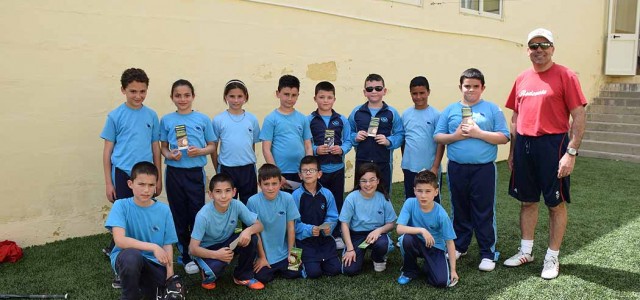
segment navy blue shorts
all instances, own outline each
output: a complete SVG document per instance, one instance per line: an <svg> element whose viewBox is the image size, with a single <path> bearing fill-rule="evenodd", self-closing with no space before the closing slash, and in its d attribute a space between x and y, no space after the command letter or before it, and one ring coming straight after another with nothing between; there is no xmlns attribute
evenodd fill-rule
<svg viewBox="0 0 640 300"><path fill-rule="evenodd" d="M545 204L549 207L554 207L563 202L570 203L570 177L557 178L559 162L562 157L565 153L569 140L568 133L561 134L545 135L537 137L524 136L517 134L514 147L513 162L513 167L509 187L509 194L520 201L525 202L539 202L541 193L544 198Z"/></svg>
<svg viewBox="0 0 640 300"><path fill-rule="evenodd" d="M128 180L130 180L130 176L124 171L116 167L114 170L114 186L116 194L116 200L121 199L133 197L133 191L129 188L128 184Z"/></svg>
<svg viewBox="0 0 640 300"><path fill-rule="evenodd" d="M410 171L411 170L406 169L402 169L404 176L405 199L405 200L410 198L417 197L415 196L414 187L414 180L418 173ZM438 177L438 185L439 189L442 185L442 176L439 175L441 174L436 174ZM435 202L440 203L440 194L439 192L434 199ZM440 193L442 190L440 188Z"/></svg>
<svg viewBox="0 0 640 300"><path fill-rule="evenodd" d="M302 183L302 181L298 173L282 173L282 176L287 180L293 181L295 182ZM284 188L281 190L291 194L296 189L288 189Z"/></svg>
<svg viewBox="0 0 640 300"><path fill-rule="evenodd" d="M236 188L238 193L238 197L241 202L246 205L249 198L254 195L258 193L257 184L257 179L255 163L243 166L231 167L220 165L220 169L219 173L225 173L231 177Z"/></svg>

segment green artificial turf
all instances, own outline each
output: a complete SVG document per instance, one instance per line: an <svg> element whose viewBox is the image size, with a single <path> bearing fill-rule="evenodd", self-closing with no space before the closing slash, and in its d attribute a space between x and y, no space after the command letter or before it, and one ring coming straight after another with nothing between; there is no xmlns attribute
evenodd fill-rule
<svg viewBox="0 0 640 300"><path fill-rule="evenodd" d="M640 198L635 190L640 186L639 164L579 157L572 179L572 202L569 206L569 223L560 256L561 272L557 279L549 281L539 278L547 245L548 233L548 211L541 207L534 248L535 262L518 268L505 268L502 262L517 251L520 241L518 222L519 203L507 195L509 174L505 162L498 163L499 173L497 211L498 239L497 250L502 253L495 271L487 273L478 271L479 256L477 246L474 239L467 255L457 262L460 281L456 287L448 289L431 288L421 276L406 286L399 286L396 281L401 265L401 257L397 249L389 255L387 271L376 274L368 257L362 274L355 277L340 276L313 280L291 280L277 279L261 291L253 291L234 285L231 277L232 265L226 269L215 290L207 291L199 287L199 275L188 276L186 282L189 290L188 299L358 299L532 299L640 299L640 218ZM69 293L72 299L117 299L120 291L111 288L112 273L108 261L99 250L110 241L107 233L51 243L25 249L25 257L17 263L0 265L0 294L60 294ZM401 209L403 190L402 183L395 183L392 199L397 212ZM449 210L449 197L445 181L443 205ZM185 275L181 267L176 267L176 273Z"/></svg>

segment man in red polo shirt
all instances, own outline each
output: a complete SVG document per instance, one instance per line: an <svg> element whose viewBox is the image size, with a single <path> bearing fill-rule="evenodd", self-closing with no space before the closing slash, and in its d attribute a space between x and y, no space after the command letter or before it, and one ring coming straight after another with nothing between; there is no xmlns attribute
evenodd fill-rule
<svg viewBox="0 0 640 300"><path fill-rule="evenodd" d="M514 111L511 123L511 147L508 160L512 173L509 190L510 195L521 201L520 226L522 237L519 252L505 261L504 265L513 267L532 262L534 258L532 251L535 229L538 219L538 204L541 193L549 210L549 244L545 258L541 278L552 279L557 277L559 273L558 255L567 224L567 208L565 203L570 203L569 187L570 181L569 177L573 169L585 128L585 107L587 103L582 91L576 74L569 69L553 62L552 58L555 49L553 35L549 30L540 28L529 33L527 41L528 53L533 67L520 74L517 78L505 106Z"/></svg>

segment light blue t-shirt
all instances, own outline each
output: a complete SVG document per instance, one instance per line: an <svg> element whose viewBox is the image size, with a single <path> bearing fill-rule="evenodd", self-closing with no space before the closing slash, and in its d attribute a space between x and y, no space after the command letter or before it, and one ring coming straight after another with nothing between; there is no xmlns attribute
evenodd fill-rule
<svg viewBox="0 0 640 300"><path fill-rule="evenodd" d="M161 202L154 201L152 205L145 207L138 206L135 202L133 197L115 201L105 223L105 227L110 231L115 227L119 227L125 229L125 236L144 242L152 243L161 246L173 244L178 242L173 219L168 205ZM117 256L123 250L116 245L112 251L110 256L112 268L115 272L115 264ZM141 251L144 257L158 264L160 264L151 251Z"/></svg>
<svg viewBox="0 0 640 300"><path fill-rule="evenodd" d="M434 163L437 147L438 145L433 138L434 131L440 115L439 111L431 106L429 106L425 109L417 109L413 107L408 108L402 115L402 119L405 132L405 142L404 151L402 157L401 168L417 173L424 169L429 170Z"/></svg>
<svg viewBox="0 0 640 300"><path fill-rule="evenodd" d="M462 164L482 164L496 161L497 155L497 145L491 144L480 139L472 138L466 139L454 142L447 145L447 156L449 160ZM510 138L509 130L502 110L496 105L492 103L481 99L476 105L471 106L473 120L483 131L499 132ZM462 114L461 110L463 106L459 101L448 106L442 113L437 124L434 137L438 134L450 134L455 132L462 120Z"/></svg>
<svg viewBox="0 0 640 300"><path fill-rule="evenodd" d="M425 213L420 208L420 204L415 197L406 200L402 208L396 224L414 227L426 228L433 237L435 241L435 247L446 252L446 241L456 239L456 235L451 221L445 209L439 204L434 202L434 208L429 212ZM420 239L424 241L422 234L416 234Z"/></svg>
<svg viewBox="0 0 640 300"><path fill-rule="evenodd" d="M272 145L271 149L276 165L280 168L282 173L297 173L300 161L305 155L304 141L311 140L312 136L310 130L309 121L304 115L297 111L287 115L283 114L276 109L266 117L263 123L263 127L260 133L260 141L271 141Z"/></svg>
<svg viewBox="0 0 640 300"><path fill-rule="evenodd" d="M339 216L339 221L349 224L350 229L354 231L371 231L396 220L397 216L390 201L384 198L383 194L379 192L375 192L374 196L369 199L363 197L359 190L356 190L347 195Z"/></svg>
<svg viewBox="0 0 640 300"><path fill-rule="evenodd" d="M194 146L200 148L206 147L208 142L214 142L215 138L212 125L208 117L200 112L193 111L188 114L180 114L175 112L164 115L160 123L160 140L169 143L169 149L178 149L176 134L176 126L183 125L186 127L187 139L189 146ZM173 160L165 159L165 163L170 166L180 168L185 168L204 167L207 163L207 155L203 155L195 157L188 157L186 148L182 152L181 159L177 161Z"/></svg>
<svg viewBox="0 0 640 300"><path fill-rule="evenodd" d="M300 217L299 211L297 209L291 194L280 191L274 200L267 200L261 192L253 196L248 199L247 208L251 211L258 214L258 218L265 228L261 233L261 237L268 264L274 264L288 258L287 227L288 221L292 221Z"/></svg>
<svg viewBox="0 0 640 300"><path fill-rule="evenodd" d="M229 204L227 211L223 213L219 212L215 207L213 202L208 203L200 209L196 216L194 226L192 231L191 238L201 241L201 247L205 248L225 241L233 234L239 220L248 226L253 225L257 219L257 214L250 212L243 203L237 200L233 199Z"/></svg>
<svg viewBox="0 0 640 300"><path fill-rule="evenodd" d="M151 109L146 106L136 109L129 108L125 102L108 114L106 122L100 137L114 143L114 148L111 157L112 167L121 169L129 175L133 166L137 163L143 161L153 162L152 143L160 140L158 115Z"/></svg>
<svg viewBox="0 0 640 300"><path fill-rule="evenodd" d="M219 164L229 167L235 167L248 165L256 163L256 155L253 146L259 142L260 128L257 118L252 114L245 111L243 116L231 115L227 110L215 116L212 121L214 132L220 148L218 159Z"/></svg>

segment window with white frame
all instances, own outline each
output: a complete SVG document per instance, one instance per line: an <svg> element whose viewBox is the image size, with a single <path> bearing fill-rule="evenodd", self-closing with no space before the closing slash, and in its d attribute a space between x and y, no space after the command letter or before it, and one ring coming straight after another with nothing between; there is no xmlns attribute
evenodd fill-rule
<svg viewBox="0 0 640 300"><path fill-rule="evenodd" d="M461 12L479 15L500 18L502 15L502 6L503 0L460 0L460 8Z"/></svg>

